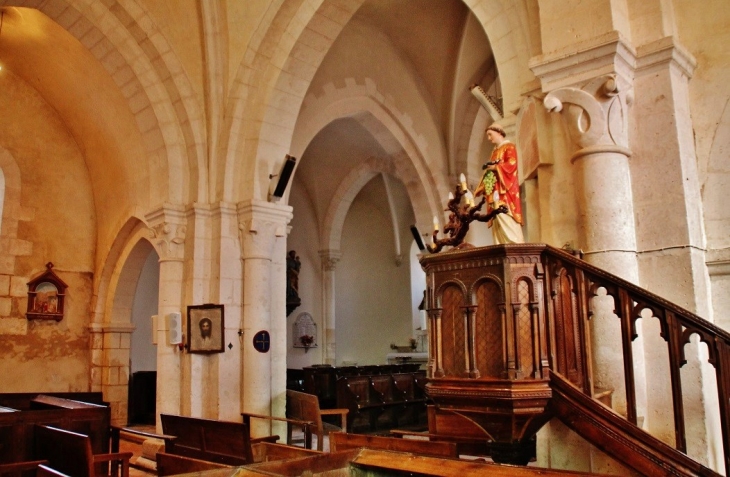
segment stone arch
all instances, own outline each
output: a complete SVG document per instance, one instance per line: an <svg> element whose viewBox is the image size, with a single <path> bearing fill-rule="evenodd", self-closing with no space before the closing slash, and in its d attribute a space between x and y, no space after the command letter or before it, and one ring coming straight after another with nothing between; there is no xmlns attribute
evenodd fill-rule
<svg viewBox="0 0 730 477"><path fill-rule="evenodd" d="M18 239L18 230L19 224L29 212L21 206L21 184L20 170L14 157L9 151L0 146L0 175L2 180L0 190L0 215L0 267L0 279L6 277L8 285L0 291L0 318L7 318L13 315L13 309L12 302L25 299L25 292L19 297L9 285L11 276L15 275L15 262L17 256L31 254L33 243ZM27 321L23 315L19 320L13 320L17 326L6 326L0 327L0 334L8 333L12 334L25 333L27 326ZM12 320L0 320L5 325L10 325Z"/></svg>
<svg viewBox="0 0 730 477"><path fill-rule="evenodd" d="M225 201L243 198L244 194L257 198L265 197L268 174L273 173L289 151L298 114L310 83L322 60L337 36L364 0L340 0L306 1L282 0L278 8L264 19L255 34L234 82L227 115L230 119L230 136L225 140L226 164L218 181ZM500 0L465 0L465 4L471 9L483 27L491 44L500 76L511 80L503 86L505 110L512 111L519 107L521 95L520 86L535 78L526 65L539 38L533 31L540 25L529 20L535 17L534 1L529 9L514 6L512 2ZM246 179L234 185L234 177Z"/></svg>
<svg viewBox="0 0 730 477"><path fill-rule="evenodd" d="M394 174L394 167L386 161L371 158L350 172L339 185L334 195L336 199L331 202L324 219L322 230L322 243L324 249L333 250L340 250L341 235L347 213L353 201L362 188L377 175L383 173Z"/></svg>
<svg viewBox="0 0 730 477"><path fill-rule="evenodd" d="M0 258L7 254L14 255L9 240L17 240L18 221L22 220L22 210L20 202L21 196L21 183L20 170L15 159L11 153L0 145L0 174L2 174L2 183L3 187L0 191L3 195L0 199L0 212L2 215L0 218L0 243L2 243ZM0 274L12 274L13 270L0 270ZM7 256L0 262L5 263L10 263Z"/></svg>
<svg viewBox="0 0 730 477"><path fill-rule="evenodd" d="M99 4L90 0L61 0L57 2L0 0L0 6L34 8L46 15L73 36L93 55L112 78L125 98L138 126L153 173L150 177L150 202L195 200L196 195L204 194L207 181L196 176L206 174L204 147L204 131L194 125L204 124L202 112L194 97L193 91L180 63L169 44L142 7L133 0L122 0L107 2L107 8L99 8Z"/></svg>
<svg viewBox="0 0 730 477"><path fill-rule="evenodd" d="M135 327L131 320L133 302L140 273L149 254L156 251L149 241L147 225L133 217L120 230L102 268L90 328L92 339L91 387L93 391L101 391L112 408L112 424L126 424L128 404L128 380L130 373L130 336Z"/></svg>
<svg viewBox="0 0 730 477"><path fill-rule="evenodd" d="M444 166L429 164L426 153L428 146L425 138L414 130L412 118L401 112L382 95L378 94L372 81L360 86L351 81L344 89L326 88L330 93L318 98L307 98L301 116L302 127L298 127L292 140L292 154L299 157L318 133L334 120L346 117L353 117L364 127L393 159L392 174L399 178L408 191L419 228L427 231L430 226L432 216L441 214L440 195L446 196L448 188L442 175L431 174L431 169ZM444 157L445 152L440 148L431 157ZM350 175L362 174L362 170L355 170ZM338 189L337 197L345 191ZM328 236L325 232L323 239L328 241Z"/></svg>
<svg viewBox="0 0 730 477"><path fill-rule="evenodd" d="M129 219L119 231L105 259L95 285L95 300L92 313L92 323L99 324L109 323L120 320L114 320L115 315L113 310L120 305L115 304L118 286L123 267L139 242L146 241L153 248L149 238L149 230L146 224L136 217Z"/></svg>

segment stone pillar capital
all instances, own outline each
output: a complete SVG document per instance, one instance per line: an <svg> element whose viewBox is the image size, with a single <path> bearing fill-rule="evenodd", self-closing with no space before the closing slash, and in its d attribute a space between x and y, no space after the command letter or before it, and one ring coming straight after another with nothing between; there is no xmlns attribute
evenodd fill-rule
<svg viewBox="0 0 730 477"><path fill-rule="evenodd" d="M186 223L186 213L185 209L182 205L174 204L163 204L162 206L150 212L145 216L150 230L150 240L159 256L161 261L182 261L184 256L184 244L187 230Z"/></svg>
<svg viewBox="0 0 730 477"><path fill-rule="evenodd" d="M286 237L288 230L288 224L293 215L291 206L275 204L258 200L251 200L237 204L237 209L239 224L239 233L243 259L254 258L260 258L271 259L275 238Z"/></svg>
<svg viewBox="0 0 730 477"><path fill-rule="evenodd" d="M530 68L541 83L542 91L546 93L564 87L579 87L597 78L607 75L616 75L622 87L633 83L637 53L625 38L617 31L612 31L592 39L577 43L565 49L551 52L531 58L529 62Z"/></svg>
<svg viewBox="0 0 730 477"><path fill-rule="evenodd" d="M319 251L319 255L322 261L323 266L325 271L334 271L338 262L341 258L342 254L339 250L326 249Z"/></svg>
<svg viewBox="0 0 730 477"><path fill-rule="evenodd" d="M662 68L669 67L679 72L688 79L692 77L697 64L695 57L680 43L676 37L669 36L641 46L637 50L637 66L636 64L637 75L648 74Z"/></svg>
<svg viewBox="0 0 730 477"><path fill-rule="evenodd" d="M637 53L618 32L613 31L563 50L531 58L530 67L540 80L543 92L547 93L542 102L549 112L563 112L572 138L579 148L570 161L592 154L617 153L628 157L632 154L628 148L628 107L633 101L633 83L637 60Z"/></svg>
<svg viewBox="0 0 730 477"><path fill-rule="evenodd" d="M573 87L563 87L550 92L543 100L545 108L551 112L565 112L565 117L572 139L580 149L572 156L571 161L588 154L599 153L620 153L630 158L631 153L628 147L628 106L632 100L632 93L629 85L621 86L622 80L614 73L592 79L581 88Z"/></svg>

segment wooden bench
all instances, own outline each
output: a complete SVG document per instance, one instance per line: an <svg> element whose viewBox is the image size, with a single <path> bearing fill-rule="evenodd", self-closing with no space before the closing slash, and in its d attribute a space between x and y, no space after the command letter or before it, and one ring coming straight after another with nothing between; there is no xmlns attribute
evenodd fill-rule
<svg viewBox="0 0 730 477"><path fill-rule="evenodd" d="M108 475L108 463L115 462L121 464L122 477L129 477L129 459L134 455L130 452L95 454L92 449L92 445L89 436L66 430L44 425L37 425L35 432L35 453L37 457L48 461L47 466L56 471L76 477L94 477L98 475Z"/></svg>
<svg viewBox="0 0 730 477"><path fill-rule="evenodd" d="M0 464L0 476L8 476L31 475L36 474L39 466L43 464L47 464L48 462L44 460L37 460L35 461L18 462L14 463Z"/></svg>
<svg viewBox="0 0 730 477"><path fill-rule="evenodd" d="M424 390L425 378L413 373L399 373L367 376L358 376L342 377L337 382L337 388L338 406L349 409L348 426L352 432L360 431L369 432L391 429L397 427L425 427L427 423L426 406L427 402Z"/></svg>
<svg viewBox="0 0 730 477"><path fill-rule="evenodd" d="M331 452L335 452L358 448L366 448L387 450L401 452L406 452L421 455L452 458L458 458L457 445L452 442L442 442L426 440L397 438L393 437L370 436L359 434L351 434L335 432L330 434L330 448Z"/></svg>
<svg viewBox="0 0 730 477"><path fill-rule="evenodd" d="M52 396L60 400L52 404L43 397L31 406L31 401L38 398L38 394L16 394L8 395L0 394L0 398L4 398L3 403L8 403L3 407L16 409L9 412L0 412L0 464L30 461L36 460L34 453L35 430L37 424L47 425L75 432L89 436L94 454L101 454L109 452L110 425L111 415L110 408L106 406L61 398L57 396Z"/></svg>
<svg viewBox="0 0 730 477"><path fill-rule="evenodd" d="M15 409L21 411L31 410L31 401L39 395L51 396L56 397L93 404L108 405L104 400L101 392L34 392L30 393L0 393L0 406Z"/></svg>
<svg viewBox="0 0 730 477"><path fill-rule="evenodd" d="M337 401L337 380L343 377L357 376L386 375L397 373L417 373L421 365L408 363L406 364L390 364L336 367L327 365L316 365L302 369L302 390L307 393L316 395L319 399L320 409L338 408L342 407Z"/></svg>
<svg viewBox="0 0 730 477"><path fill-rule="evenodd" d="M277 444L278 436L269 436L261 438L251 438L248 423L205 419L182 416L161 414L161 421L164 434L156 434L112 425L112 449L118 450L121 431L152 439L161 439L164 443L164 451L158 452L156 458L158 475L173 475L181 473L237 466L258 462L319 454L319 452Z"/></svg>
<svg viewBox="0 0 730 477"><path fill-rule="evenodd" d="M189 457L164 453L157 453L157 476L163 476L176 475L209 470L229 468L234 466ZM269 462L292 459L322 454L321 452L288 446L280 444L267 442L261 442L252 445L253 455L253 463L258 463Z"/></svg>
<svg viewBox="0 0 730 477"><path fill-rule="evenodd" d="M174 415L161 414L160 417L164 434L177 437L175 439L166 441L165 452L169 454L179 455L229 465L242 465L253 462L252 442L276 442L280 436L270 436L254 439L250 437L249 427L241 422L222 421Z"/></svg>

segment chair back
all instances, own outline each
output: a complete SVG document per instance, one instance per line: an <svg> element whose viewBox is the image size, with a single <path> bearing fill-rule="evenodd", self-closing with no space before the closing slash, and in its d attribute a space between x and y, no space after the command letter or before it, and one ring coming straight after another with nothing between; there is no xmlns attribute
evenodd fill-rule
<svg viewBox="0 0 730 477"><path fill-rule="evenodd" d="M49 467L58 472L76 477L95 477L94 460L90 438L86 435L45 425L37 425L35 431L35 446L36 458L47 460Z"/></svg>
<svg viewBox="0 0 730 477"><path fill-rule="evenodd" d="M292 419L314 422L312 431L316 433L321 432L323 427L318 398L316 395L291 390L287 390L287 416Z"/></svg>

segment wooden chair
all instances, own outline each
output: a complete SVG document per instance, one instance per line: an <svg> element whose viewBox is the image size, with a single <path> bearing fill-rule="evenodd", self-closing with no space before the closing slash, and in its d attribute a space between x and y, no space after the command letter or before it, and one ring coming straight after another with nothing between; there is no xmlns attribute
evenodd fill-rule
<svg viewBox="0 0 730 477"><path fill-rule="evenodd" d="M106 454L93 454L90 438L85 435L49 426L37 425L35 431L35 448L37 458L48 460L48 466L56 471L76 477L95 477L99 475L108 475L108 462L121 462L122 477L129 477L129 459L134 455L130 452L125 452Z"/></svg>
<svg viewBox="0 0 730 477"><path fill-rule="evenodd" d="M305 448L312 449L311 437L311 433L317 434L317 450L322 451L323 447L324 433L326 427L329 430L342 430L342 432L347 432L347 419L348 409L320 409L319 401L316 395L299 392L291 390L287 390L287 417L291 419L313 422L309 428L310 432L309 436L305 433ZM340 415L341 428L323 422L322 416ZM291 443L291 425L287 425L287 442Z"/></svg>

